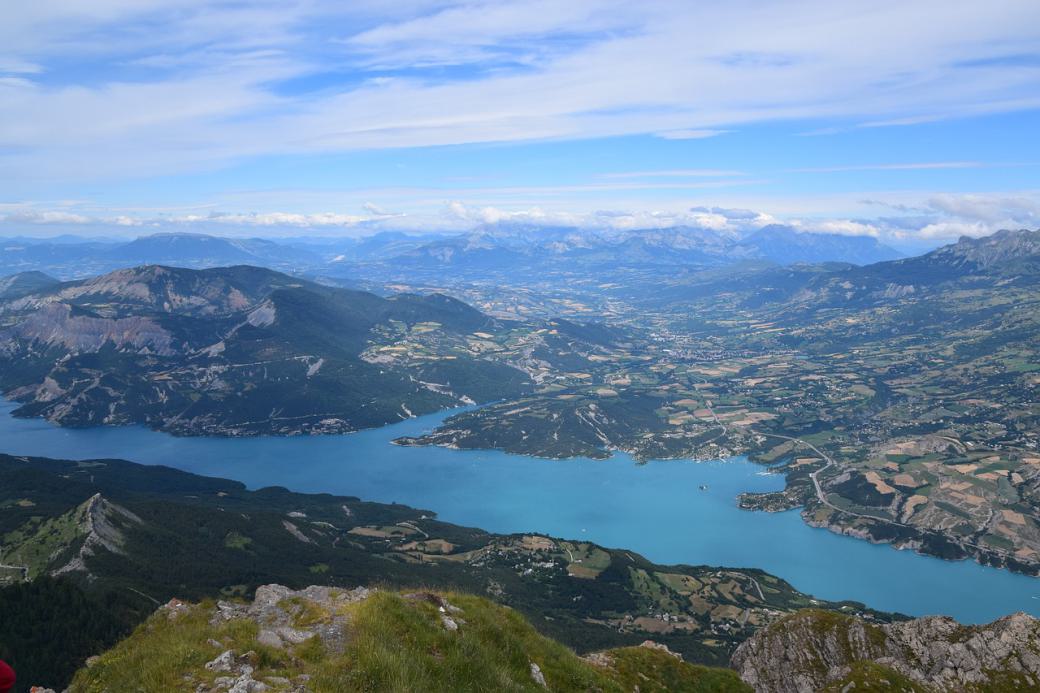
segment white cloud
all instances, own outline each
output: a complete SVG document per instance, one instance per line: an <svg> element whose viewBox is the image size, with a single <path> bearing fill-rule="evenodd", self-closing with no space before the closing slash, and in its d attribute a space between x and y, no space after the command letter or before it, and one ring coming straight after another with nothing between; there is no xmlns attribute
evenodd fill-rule
<svg viewBox="0 0 1040 693"><path fill-rule="evenodd" d="M0 177L21 180L93 180L211 169L246 157L381 148L649 134L673 139L712 136L747 123L797 118L842 118L877 124L978 113L1040 106L1040 76L1035 69L1009 69L985 60L1034 50L1040 41L1040 9L1034 0L993 0L985 4L924 0L917 2L792 2L686 3L658 0L635 3L610 0L466 2L336 3L329 0L263 0L247 4L181 0L64 0L46 3L12 3L0 27L9 77L0 78ZM322 88L294 91L293 80L316 79Z"/></svg>
<svg viewBox="0 0 1040 693"><path fill-rule="evenodd" d="M345 39L344 44L362 54L368 63L381 68L472 64L502 61L523 64L536 64L564 50L566 46L556 47L553 42L530 40L549 37L568 38L572 41L587 41L600 32L625 30L642 21L642 13L633 10L630 4L619 0L573 0L566 2L548 0L503 1L469 2L450 5L427 14L397 22L388 22Z"/></svg>
<svg viewBox="0 0 1040 693"><path fill-rule="evenodd" d="M682 210L639 210L603 209L580 212L561 210L547 210L540 207L505 209L493 206L469 206L459 201L452 201L445 206L445 216L469 224L496 224L505 222L533 226L570 226L589 229L614 230L660 229L681 226L694 227L718 232L743 233L777 221L770 215L739 210L697 208Z"/></svg>
<svg viewBox="0 0 1040 693"><path fill-rule="evenodd" d="M796 226L803 230L818 233L823 233L853 236L865 236L878 237L882 235L881 229L877 225L849 220L824 220L813 222L799 222Z"/></svg>
<svg viewBox="0 0 1040 693"><path fill-rule="evenodd" d="M10 58L0 55L0 74L4 73L13 74L38 74L44 70L40 65L27 61L15 58Z"/></svg>
<svg viewBox="0 0 1040 693"><path fill-rule="evenodd" d="M668 140L683 140L702 139L714 137L729 132L728 130L698 129L679 129L654 133L657 137Z"/></svg>
<svg viewBox="0 0 1040 693"><path fill-rule="evenodd" d="M744 208L704 207L665 209L624 209L577 211L549 210L539 207L505 209L493 206L471 206L459 201L452 202L445 209L446 216L469 224L507 222L527 224L609 229L665 228L675 226L689 226L727 233L744 234L772 224L788 225L802 232L875 237L881 242L918 247L954 241L962 235L984 236L1005 228L1040 228L1040 191L1014 196L979 194L949 195L928 195L907 204L902 196L899 202L863 201L870 205L888 207L900 213L896 216L881 216L870 219L800 214L779 214Z"/></svg>
<svg viewBox="0 0 1040 693"><path fill-rule="evenodd" d="M136 227L144 224L141 220L125 215L120 215L111 219L111 223L121 227Z"/></svg>
<svg viewBox="0 0 1040 693"><path fill-rule="evenodd" d="M846 172L875 171L908 171L979 168L985 166L981 162L963 161L945 162L903 163L891 163L802 168L789 169L789 172L802 173L823 173Z"/></svg>
<svg viewBox="0 0 1040 693"><path fill-rule="evenodd" d="M916 232L916 236L923 239L946 241L953 240L962 236L979 237L991 235L995 231L990 225L977 221L952 220L933 223L925 226Z"/></svg>
<svg viewBox="0 0 1040 693"><path fill-rule="evenodd" d="M381 218L397 217L406 216L402 213L388 211L382 207L374 203L366 201L366 202L362 204L362 209L374 218L378 219Z"/></svg>
<svg viewBox="0 0 1040 693"><path fill-rule="evenodd" d="M629 179L636 178L671 178L732 177L746 175L741 171L721 169L674 169L668 170L622 172L604 173L599 177L606 178Z"/></svg>
<svg viewBox="0 0 1040 693"><path fill-rule="evenodd" d="M923 201L915 211L924 212L918 218L923 222L908 230L899 230L898 237L903 238L916 238L943 242L955 240L961 236L982 237L1003 229L1017 229L1021 228L1040 229L1040 194L1027 194L1016 196L993 194L936 194Z"/></svg>
<svg viewBox="0 0 1040 693"><path fill-rule="evenodd" d="M27 224L50 225L73 224L86 224L92 221L90 217L63 211L40 211L29 210L12 213L4 216L2 221L13 224Z"/></svg>
<svg viewBox="0 0 1040 693"><path fill-rule="evenodd" d="M281 212L255 213L246 213L212 214L205 216L193 216L171 217L173 223L197 223L201 222L224 225L269 227L274 226L283 227L287 226L304 228L336 226L349 227L371 219L367 216L330 212L311 214Z"/></svg>
<svg viewBox="0 0 1040 693"><path fill-rule="evenodd" d="M1040 226L1040 200L1035 196L1013 196L994 194L939 194L929 198L925 203L933 210L945 214L991 224L1011 221L1011 224Z"/></svg>

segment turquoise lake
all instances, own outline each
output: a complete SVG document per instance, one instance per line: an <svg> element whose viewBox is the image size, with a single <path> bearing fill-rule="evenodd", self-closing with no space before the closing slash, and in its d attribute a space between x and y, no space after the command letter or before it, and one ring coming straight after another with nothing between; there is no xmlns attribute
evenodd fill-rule
<svg viewBox="0 0 1040 693"><path fill-rule="evenodd" d="M398 502L436 512L445 521L506 533L532 531L634 550L657 562L762 568L787 580L797 588L820 598L858 600L875 608L915 615L946 613L966 622L982 623L1021 609L1040 617L1040 580L966 562L949 562L841 536L805 525L796 511L769 515L739 510L735 498L742 491L780 490L784 479L742 459L709 462L661 461L640 465L621 453L606 461L583 459L548 461L489 451L460 451L438 448L407 448L390 444L392 439L433 429L448 413L412 419L392 426L343 436L232 439L179 438L137 427L64 430L41 421L10 417L14 405L0 399L0 452L71 459L115 457L147 464L162 464L197 473L240 480L252 488L277 485L304 492L330 492L384 502Z"/></svg>

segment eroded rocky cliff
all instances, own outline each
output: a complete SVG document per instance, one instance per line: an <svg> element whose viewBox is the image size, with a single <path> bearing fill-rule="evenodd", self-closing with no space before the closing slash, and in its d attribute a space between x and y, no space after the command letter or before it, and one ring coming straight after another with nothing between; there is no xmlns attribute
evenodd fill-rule
<svg viewBox="0 0 1040 693"><path fill-rule="evenodd" d="M1040 689L1040 620L1019 612L983 626L965 626L948 617L935 616L888 624L871 624L850 616L808 609L780 620L754 635L737 649L731 662L744 681L763 693L805 693L818 691L881 690L904 691L1004 691Z"/></svg>

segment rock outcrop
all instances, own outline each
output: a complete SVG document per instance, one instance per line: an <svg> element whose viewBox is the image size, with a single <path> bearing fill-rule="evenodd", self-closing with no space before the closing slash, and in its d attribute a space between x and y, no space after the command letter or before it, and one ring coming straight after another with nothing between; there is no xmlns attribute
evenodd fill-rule
<svg viewBox="0 0 1040 693"><path fill-rule="evenodd" d="M107 500L98 492L78 508L83 539L79 549L65 564L51 571L52 576L77 571L86 571L86 558L103 549L113 553L121 554L124 538L118 525L133 524L142 524L142 520L129 510Z"/></svg>
<svg viewBox="0 0 1040 693"><path fill-rule="evenodd" d="M878 685L894 691L942 691L1035 690L1040 686L1040 620L1019 612L983 626L965 626L947 617L928 617L878 626L850 616L808 609L791 615L760 631L738 648L731 661L743 680L761 693L808 693L818 691L875 690Z"/></svg>
<svg viewBox="0 0 1040 693"><path fill-rule="evenodd" d="M250 619L260 627L256 641L268 646L283 649L288 645L298 645L316 636L328 651L336 653L342 652L346 639L345 631L346 620L340 613L341 607L367 599L373 591L364 587L348 590L317 586L295 591L283 586L273 584L259 587L251 604L219 601L211 623L215 624L236 619ZM315 614L324 615L319 620Z"/></svg>
<svg viewBox="0 0 1040 693"><path fill-rule="evenodd" d="M86 559L102 551L118 554L124 553L124 531L130 527L143 524L142 520L133 512L96 493L87 500L63 514L51 517L33 517L17 529L3 546L6 569L22 569L22 579L30 580L45 574L57 576L75 572L89 573Z"/></svg>

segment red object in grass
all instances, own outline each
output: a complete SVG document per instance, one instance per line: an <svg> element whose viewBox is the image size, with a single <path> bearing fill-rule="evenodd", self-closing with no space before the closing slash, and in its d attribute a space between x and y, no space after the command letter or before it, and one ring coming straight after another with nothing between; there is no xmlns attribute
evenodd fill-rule
<svg viewBox="0 0 1040 693"><path fill-rule="evenodd" d="M1 660L0 661L0 693L9 693L13 688L16 681L16 676L14 671L11 667Z"/></svg>

